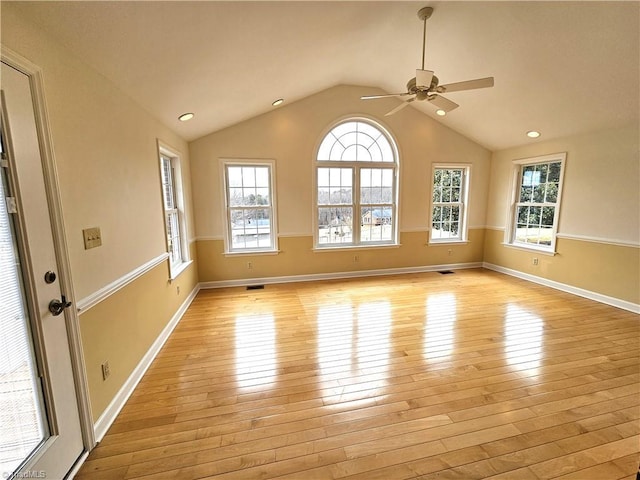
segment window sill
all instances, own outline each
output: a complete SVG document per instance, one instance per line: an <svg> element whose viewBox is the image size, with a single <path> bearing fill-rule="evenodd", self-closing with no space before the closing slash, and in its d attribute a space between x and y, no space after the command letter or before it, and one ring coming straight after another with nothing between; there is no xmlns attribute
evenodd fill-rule
<svg viewBox="0 0 640 480"><path fill-rule="evenodd" d="M538 253L543 255L552 256L558 255L558 253L552 250L545 249L541 248L537 248L532 246L528 246L517 244L503 242L502 245L510 248L527 252L532 253Z"/></svg>
<svg viewBox="0 0 640 480"><path fill-rule="evenodd" d="M366 250L377 249L384 249L397 248L401 247L401 244L397 243L395 244L385 244L363 245L341 246L317 246L312 249L313 252L325 252L348 251Z"/></svg>
<svg viewBox="0 0 640 480"><path fill-rule="evenodd" d="M467 240L445 239L447 240L439 240L431 241L433 240L428 241L426 245L431 246L443 245L462 244L466 244L470 243L469 240L468 240Z"/></svg>
<svg viewBox="0 0 640 480"><path fill-rule="evenodd" d="M227 257L242 256L277 255L283 252L280 250L246 250L248 251L243 251L223 252L223 256Z"/></svg>
<svg viewBox="0 0 640 480"><path fill-rule="evenodd" d="M187 260L189 261L185 261L180 264L176 266L170 266L170 279L168 280L172 281L176 280L180 275L183 272L193 263L193 260Z"/></svg>

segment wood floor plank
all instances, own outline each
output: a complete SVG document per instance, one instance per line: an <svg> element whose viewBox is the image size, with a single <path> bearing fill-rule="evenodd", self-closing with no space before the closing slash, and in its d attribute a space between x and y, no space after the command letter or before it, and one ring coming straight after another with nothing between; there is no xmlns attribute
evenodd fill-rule
<svg viewBox="0 0 640 480"><path fill-rule="evenodd" d="M603 480L634 477L640 455L640 320L638 315L479 268L445 276L431 273L273 285L257 292L234 288L201 290L99 445L92 451L76 478L80 480L243 479L407 479L412 478L493 479L596 478Z"/></svg>

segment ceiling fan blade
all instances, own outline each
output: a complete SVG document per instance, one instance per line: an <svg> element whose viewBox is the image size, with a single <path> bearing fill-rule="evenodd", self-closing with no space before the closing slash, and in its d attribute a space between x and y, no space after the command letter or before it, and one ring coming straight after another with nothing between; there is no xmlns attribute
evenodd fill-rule
<svg viewBox="0 0 640 480"><path fill-rule="evenodd" d="M417 69L416 72L416 87L420 89L421 88L427 89L430 87L434 72L433 71Z"/></svg>
<svg viewBox="0 0 640 480"><path fill-rule="evenodd" d="M485 78L472 80L454 83L443 85L438 86L437 91L439 93L447 93L466 90L485 88L494 86L494 77L487 77Z"/></svg>
<svg viewBox="0 0 640 480"><path fill-rule="evenodd" d="M394 114L401 110L407 106L416 99L414 97L407 100L385 114L385 116L389 116Z"/></svg>
<svg viewBox="0 0 640 480"><path fill-rule="evenodd" d="M437 95L430 96L427 100L439 108L447 112L459 107L459 105L451 101L446 98L436 94Z"/></svg>
<svg viewBox="0 0 640 480"><path fill-rule="evenodd" d="M412 94L408 92L403 93L389 94L379 95L361 96L361 100L366 100L383 98L398 97L407 96Z"/></svg>

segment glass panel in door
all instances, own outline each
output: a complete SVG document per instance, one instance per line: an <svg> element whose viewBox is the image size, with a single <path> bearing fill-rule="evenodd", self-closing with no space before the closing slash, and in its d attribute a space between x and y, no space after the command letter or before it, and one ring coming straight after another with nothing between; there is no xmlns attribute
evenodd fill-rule
<svg viewBox="0 0 640 480"><path fill-rule="evenodd" d="M42 399L43 395L36 364L22 273L22 267L16 239L12 216L9 212L12 208L7 169L0 165L0 364L0 470L5 478L18 469L49 435ZM0 133L0 152L4 160L6 155L1 130Z"/></svg>

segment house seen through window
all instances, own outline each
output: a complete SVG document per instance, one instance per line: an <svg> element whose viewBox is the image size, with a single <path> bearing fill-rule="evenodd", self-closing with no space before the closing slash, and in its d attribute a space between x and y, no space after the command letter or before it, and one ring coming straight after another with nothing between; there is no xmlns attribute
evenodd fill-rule
<svg viewBox="0 0 640 480"><path fill-rule="evenodd" d="M317 213L316 246L320 248L333 247L397 244L397 194L398 160L397 149L389 134L380 126L366 120L358 119L344 121L333 128L324 138L319 147L316 159L316 203Z"/></svg>

